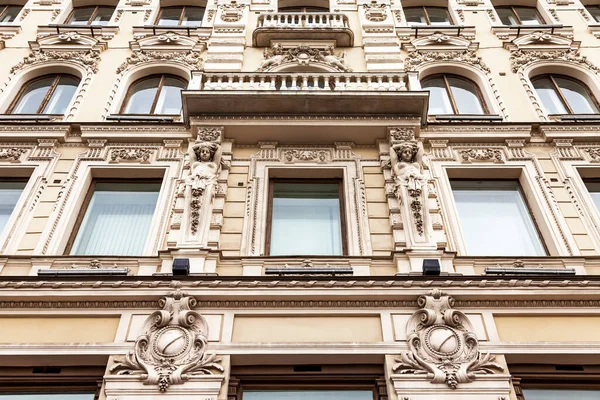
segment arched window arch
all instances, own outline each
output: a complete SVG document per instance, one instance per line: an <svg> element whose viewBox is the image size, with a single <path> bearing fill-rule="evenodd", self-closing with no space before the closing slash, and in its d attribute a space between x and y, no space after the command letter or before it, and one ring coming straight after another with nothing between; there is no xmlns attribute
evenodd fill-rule
<svg viewBox="0 0 600 400"><path fill-rule="evenodd" d="M536 92L548 114L598 114L600 108L597 101L589 89L585 84L578 80L565 75L551 74L534 76L531 80Z"/></svg>
<svg viewBox="0 0 600 400"><path fill-rule="evenodd" d="M60 74L47 75L32 79L23 85L17 96L7 110L7 114L36 114L63 115L66 111L80 83L80 79L72 75Z"/></svg>
<svg viewBox="0 0 600 400"><path fill-rule="evenodd" d="M477 115L488 114L488 110L478 86L475 82L457 75L447 74L440 74L427 77L421 83L423 89L430 91L429 104L429 114L436 115L447 115L458 114Z"/></svg>
<svg viewBox="0 0 600 400"><path fill-rule="evenodd" d="M116 7L112 6L99 5L97 6L91 5L93 6L88 6L74 7L64 23L71 25L101 25L99 26L107 25L111 19Z"/></svg>
<svg viewBox="0 0 600 400"><path fill-rule="evenodd" d="M130 86L121 110L121 114L162 115L175 115L181 113L181 96L180 92L187 87L187 82L183 79L174 75L162 74L160 75L153 75L139 79Z"/></svg>

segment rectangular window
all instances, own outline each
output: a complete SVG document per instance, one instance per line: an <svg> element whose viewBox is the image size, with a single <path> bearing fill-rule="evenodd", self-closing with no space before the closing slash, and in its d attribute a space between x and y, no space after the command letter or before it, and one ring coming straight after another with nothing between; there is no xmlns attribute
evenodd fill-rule
<svg viewBox="0 0 600 400"><path fill-rule="evenodd" d="M297 180L293 181L272 181L270 188L270 206L269 210L270 230L267 234L267 253L271 255L343 255L345 251L344 234L345 230L341 198L342 191L341 180L322 180L318 181Z"/></svg>
<svg viewBox="0 0 600 400"><path fill-rule="evenodd" d="M594 202L598 210L600 210L600 180L585 180L584 183Z"/></svg>
<svg viewBox="0 0 600 400"><path fill-rule="evenodd" d="M320 391L312 390L295 390L297 391L291 390L289 391L243 391L243 400L301 400L305 399L316 400L373 400L373 390L319 390Z"/></svg>
<svg viewBox="0 0 600 400"><path fill-rule="evenodd" d="M543 256L547 254L528 208L518 180L451 180L451 185L466 246L467 254L474 256Z"/></svg>
<svg viewBox="0 0 600 400"><path fill-rule="evenodd" d="M94 181L86 199L86 204L76 224L78 228L70 249L70 255L122 255L126 256L141 255L145 246L156 205L161 185L160 181L138 181L133 182L117 181Z"/></svg>
<svg viewBox="0 0 600 400"><path fill-rule="evenodd" d="M0 233L4 229L27 183L26 180L5 180L0 182Z"/></svg>

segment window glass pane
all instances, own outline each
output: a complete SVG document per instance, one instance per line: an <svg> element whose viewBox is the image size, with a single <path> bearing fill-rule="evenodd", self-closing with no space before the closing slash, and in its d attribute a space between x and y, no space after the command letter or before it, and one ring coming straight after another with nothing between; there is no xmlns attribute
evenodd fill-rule
<svg viewBox="0 0 600 400"><path fill-rule="evenodd" d="M429 17L430 23L433 25L451 25L451 22L448 13L447 9L439 7L426 7L427 13Z"/></svg>
<svg viewBox="0 0 600 400"><path fill-rule="evenodd" d="M560 88L564 97L575 114L579 114L598 113L598 111L586 88L576 81L559 77L554 77L555 81Z"/></svg>
<svg viewBox="0 0 600 400"><path fill-rule="evenodd" d="M93 26L94 25L107 25L109 22L111 18L115 8L114 7L104 6L100 6L92 21Z"/></svg>
<svg viewBox="0 0 600 400"><path fill-rule="evenodd" d="M314 400L373 400L373 391L245 391L243 393L243 400L303 400L307 399Z"/></svg>
<svg viewBox="0 0 600 400"><path fill-rule="evenodd" d="M462 79L447 77L459 114L484 114L484 110L481 103L475 87L471 82Z"/></svg>
<svg viewBox="0 0 600 400"><path fill-rule="evenodd" d="M86 25L92 16L96 6L91 6L89 7L79 7L74 9L71 18L69 22L71 24L82 25Z"/></svg>
<svg viewBox="0 0 600 400"><path fill-rule="evenodd" d="M142 81L135 83L133 88L132 88L130 97L126 107L124 113L129 114L150 114L151 110L160 81L160 77L156 77L154 78L146 79Z"/></svg>
<svg viewBox="0 0 600 400"><path fill-rule="evenodd" d="M12 112L14 114L37 114L38 110L56 77L52 76L36 80L28 84L27 85Z"/></svg>
<svg viewBox="0 0 600 400"><path fill-rule="evenodd" d="M200 26L202 21L205 9L204 7L200 7L186 6L184 17L182 21L182 25L187 26Z"/></svg>
<svg viewBox="0 0 600 400"><path fill-rule="evenodd" d="M584 182L599 212L600 212L600 181L594 181L586 180Z"/></svg>
<svg viewBox="0 0 600 400"><path fill-rule="evenodd" d="M60 78L58 83L43 112L45 114L64 114L79 84L79 80L71 77L63 77Z"/></svg>
<svg viewBox="0 0 600 400"><path fill-rule="evenodd" d="M28 394L16 393L14 394L0 394L0 400L63 400L61 399L70 400L93 400L96 394L92 393L52 393L40 394L42 393Z"/></svg>
<svg viewBox="0 0 600 400"><path fill-rule="evenodd" d="M0 23L9 23L15 21L15 20L17 16L20 12L22 8L22 6L10 5L12 6L0 6L0 12L4 11L0 18Z"/></svg>
<svg viewBox="0 0 600 400"><path fill-rule="evenodd" d="M600 23L600 6L598 5L588 5L586 7L588 11L592 16L596 22Z"/></svg>
<svg viewBox="0 0 600 400"><path fill-rule="evenodd" d="M568 111L563 104L550 79L548 78L540 78L536 79L532 82L537 93L548 114L567 114Z"/></svg>
<svg viewBox="0 0 600 400"><path fill-rule="evenodd" d="M502 24L511 26L512 25L519 25L520 23L511 8L498 7L496 10L500 19L502 23Z"/></svg>
<svg viewBox="0 0 600 400"><path fill-rule="evenodd" d="M179 21L181 16L182 11L182 7L170 7L166 8L162 8L159 20L158 19L157 25L179 25Z"/></svg>
<svg viewBox="0 0 600 400"><path fill-rule="evenodd" d="M270 255L342 255L342 233L340 209L339 187L338 183L273 183L272 215L271 228Z"/></svg>
<svg viewBox="0 0 600 400"><path fill-rule="evenodd" d="M468 255L477 256L542 256L546 254L520 189L519 181L484 181L450 180ZM483 229L491 225L494 229Z"/></svg>
<svg viewBox="0 0 600 400"><path fill-rule="evenodd" d="M444 81L442 78L437 78L426 81L423 85L423 90L429 90L430 94L429 101L429 108L428 113L432 115L454 114Z"/></svg>
<svg viewBox="0 0 600 400"><path fill-rule="evenodd" d="M596 390L573 390L539 389L522 389L526 400L565 400L569 399L586 400L596 400L600 399L600 391Z"/></svg>
<svg viewBox="0 0 600 400"><path fill-rule="evenodd" d="M515 10L519 16L523 25L539 25L544 23L540 18L536 8L532 7L515 7Z"/></svg>
<svg viewBox="0 0 600 400"><path fill-rule="evenodd" d="M424 11L422 7L404 7L404 12L406 20L409 25L427 25L427 20L425 16Z"/></svg>
<svg viewBox="0 0 600 400"><path fill-rule="evenodd" d="M11 181L0 182L0 232L3 230L26 184L26 182L20 182L16 181L10 182Z"/></svg>
<svg viewBox="0 0 600 400"><path fill-rule="evenodd" d="M80 255L141 255L144 249L160 188L161 183L118 183L100 182L95 185L94 191L86 211L72 248L71 254Z"/></svg>
<svg viewBox="0 0 600 400"><path fill-rule="evenodd" d="M175 78L165 78L157 103L154 114L179 114L181 111L181 90L185 88L185 83Z"/></svg>

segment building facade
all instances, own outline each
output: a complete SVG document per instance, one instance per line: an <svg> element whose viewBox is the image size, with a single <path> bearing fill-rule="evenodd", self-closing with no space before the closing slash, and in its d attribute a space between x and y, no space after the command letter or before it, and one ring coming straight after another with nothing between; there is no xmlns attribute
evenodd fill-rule
<svg viewBox="0 0 600 400"><path fill-rule="evenodd" d="M511 400L600 399L600 211L600 4L595 0L278 0L9 0L0 10L0 400L143 400L166 399L237 400L311 399L316 400Z"/></svg>

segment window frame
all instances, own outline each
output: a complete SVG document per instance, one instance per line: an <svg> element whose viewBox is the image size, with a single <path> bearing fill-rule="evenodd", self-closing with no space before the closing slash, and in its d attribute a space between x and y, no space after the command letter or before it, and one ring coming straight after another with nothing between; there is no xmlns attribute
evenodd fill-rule
<svg viewBox="0 0 600 400"><path fill-rule="evenodd" d="M136 179L98 178L92 178L92 179L80 208L74 225L75 229L72 229L69 238L63 251L63 255L70 256L78 256L75 254L71 254L74 243L81 229L83 220L87 212L97 184L100 183L161 183L161 188L158 193L157 203L154 210L153 219L158 209L161 190L164 183L164 178L142 178ZM148 240L151 236L148 234L144 248L145 248ZM133 256L135 257L139 257L143 256L143 248L142 250L142 254ZM124 255L119 255L119 257L128 257Z"/></svg>
<svg viewBox="0 0 600 400"><path fill-rule="evenodd" d="M164 10L166 9L181 8L180 16L177 25L170 25L172 26L180 26L178 27L185 26L182 23L185 13L187 7L193 7L204 8L203 18L199 22L201 23L196 27L202 27L202 23L204 19L204 15L206 14L206 6L200 6L192 5L194 6L186 5L182 5L180 6L170 6L160 7L159 11L155 19L154 25L168 27L169 25L158 25Z"/></svg>
<svg viewBox="0 0 600 400"><path fill-rule="evenodd" d="M403 11L407 9L414 9L421 8L425 17L426 21L426 26L454 26L455 24L448 7L438 6L429 6L421 5L419 6L412 6L404 7ZM427 7L428 8L444 9L449 21L449 25L439 24L432 24L427 11ZM419 25L407 21L407 25L411 27L415 27Z"/></svg>
<svg viewBox="0 0 600 400"><path fill-rule="evenodd" d="M538 7L534 7L519 5L505 5L503 6L495 6L496 14L498 9L510 9L514 16L515 16L519 23L517 26L531 26L529 25L524 25L522 20L520 16L516 10L515 7L519 7L532 9L535 11L536 15L540 21L539 25L543 25L547 23L546 22L537 8ZM516 25L504 25L507 26L514 26Z"/></svg>
<svg viewBox="0 0 600 400"><path fill-rule="evenodd" d="M588 13L589 13L593 20L593 24L600 24L600 4L584 4L584 7ZM594 16L596 15L589 10L593 8L597 9L596 14L599 17L597 18Z"/></svg>
<svg viewBox="0 0 600 400"><path fill-rule="evenodd" d="M65 20L65 24L77 26L78 25L84 26L88 26L93 25L92 22L94 18L98 12L99 7L110 7L112 6L101 5L98 5L94 6L89 6L73 7L73 8ZM77 9L88 8L92 8L90 7L94 7L94 10L91 15L86 24L72 24L72 19ZM113 7L113 11L112 12L111 17L107 23L111 20L117 7Z"/></svg>
<svg viewBox="0 0 600 400"><path fill-rule="evenodd" d="M456 211L457 211L456 218L462 241L465 248L465 256L472 257L546 257L550 255L550 252L538 223L534 212L528 200L519 178L470 178L448 178L450 185L450 189ZM456 200L454 196L454 190L452 187L452 180L459 181L513 181L517 183L517 189L529 215L533 224L535 233L536 233L545 254L543 255L535 255L531 256L523 255L496 255L498 254L472 255L467 252L467 243L456 204Z"/></svg>
<svg viewBox="0 0 600 400"><path fill-rule="evenodd" d="M189 82L177 75L164 73L162 74L156 74L145 76L134 81L130 84L128 88L123 102L119 111L119 114L124 115L141 115L156 116L167 115L172 116L181 114L181 108L178 114L156 114L155 109L163 87L166 78L175 78L183 83L186 88ZM133 94L133 91L136 85L146 80L157 78L160 77L159 85L157 86L157 90L149 113L145 114L129 113L125 113L125 110L129 104L130 101Z"/></svg>
<svg viewBox="0 0 600 400"><path fill-rule="evenodd" d="M338 256L348 256L348 240L345 201L344 185L343 178L322 179L312 178L305 179L299 178L270 178L268 185L267 218L266 222L265 243L265 256L274 257L280 257L293 256L295 254L271 256L271 237L273 217L273 205L274 183L338 183L338 197L340 213L340 221L342 248L342 254ZM339 257L335 255L322 255L324 256ZM300 256L313 256L301 254Z"/></svg>
<svg viewBox="0 0 600 400"><path fill-rule="evenodd" d="M559 98L563 106L569 112L566 114L552 114L548 113L548 115L579 115L579 113L575 113L568 102L559 85L555 82L555 77L558 77L562 79L569 80L581 86L586 92L596 109L600 112L600 104L587 84L575 78L566 75L549 73L547 74L542 74L529 78L538 98L539 98L535 84L536 81L548 78L552 85L555 92ZM546 110L546 107L540 97L540 103ZM589 115L598 115L598 113L593 113Z"/></svg>
<svg viewBox="0 0 600 400"><path fill-rule="evenodd" d="M48 115L63 116L64 114L46 114L42 113L54 93L59 82L62 77L73 78L78 81L77 89L81 83L81 79L75 75L69 74L49 74L47 75L43 75L29 80L24 83L19 90L16 96L12 101L6 111L6 114L12 115L15 108L24 95L26 89L35 82L54 76L54 80L43 99L35 114L21 114L23 115ZM69 104L74 100L71 97ZM78 93L76 92L73 97ZM21 115L19 114L13 114L16 115Z"/></svg>
<svg viewBox="0 0 600 400"><path fill-rule="evenodd" d="M18 4L4 4L0 6L2 9L2 11L0 11L0 20L5 16L8 11L8 10L10 7L19 6ZM15 22L17 18L15 16L15 19L6 23L7 24L11 24ZM21 6L21 8L17 15L20 14L24 7L25 6Z"/></svg>
<svg viewBox="0 0 600 400"><path fill-rule="evenodd" d="M459 75L453 74L440 73L427 76L420 82L422 87L427 81L432 80L439 78L443 79L446 92L450 101L453 111L453 115L459 116L462 115L480 115L478 114L462 114L458 112L458 107L455 99L452 93L451 87L448 81L448 77L458 79L466 82L472 85L475 89L475 94L477 97L483 110L482 116L491 115L490 110L486 102L480 87L476 82L468 78ZM447 114L430 114L433 115L449 115Z"/></svg>

